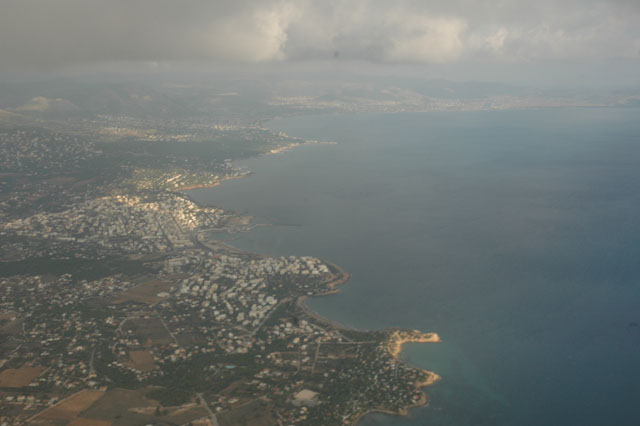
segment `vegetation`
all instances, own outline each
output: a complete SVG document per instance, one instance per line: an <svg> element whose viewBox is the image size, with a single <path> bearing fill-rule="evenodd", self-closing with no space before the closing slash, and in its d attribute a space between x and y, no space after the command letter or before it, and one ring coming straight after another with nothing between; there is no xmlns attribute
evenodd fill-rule
<svg viewBox="0 0 640 426"><path fill-rule="evenodd" d="M56 275L71 274L75 280L94 280L99 278L116 274L134 275L149 272L149 267L142 262L119 259L96 260L88 259L70 259L48 258L33 258L24 260L9 262L0 262L0 276L6 277L16 275L24 275L28 274L43 275Z"/></svg>
<svg viewBox="0 0 640 426"><path fill-rule="evenodd" d="M162 406L166 407L173 406L177 406L185 403L190 401L193 397L193 392L186 391L182 389L172 388L157 388L147 393L146 397L159 402Z"/></svg>

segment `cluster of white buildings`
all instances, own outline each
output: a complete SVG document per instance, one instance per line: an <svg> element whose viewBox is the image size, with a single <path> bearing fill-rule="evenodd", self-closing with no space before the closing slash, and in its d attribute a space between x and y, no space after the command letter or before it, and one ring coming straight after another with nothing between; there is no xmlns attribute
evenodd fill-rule
<svg viewBox="0 0 640 426"><path fill-rule="evenodd" d="M14 232L20 236L48 239L81 244L89 244L126 253L141 254L188 248L194 246L190 238L195 229L215 228L224 214L220 209L200 207L188 198L177 194L161 193L147 197L143 195L117 195L103 197L80 203L67 210L56 213L41 212L29 217L12 220L4 225L5 230Z"/></svg>
<svg viewBox="0 0 640 426"><path fill-rule="evenodd" d="M249 330L256 329L282 298L291 296L292 292L302 292L311 291L314 285L321 285L327 281L331 272L327 266L317 259L310 257L285 257L248 260L238 257L222 255L215 257L185 257L168 260L166 266L169 272L188 271L192 274L181 281L178 288L178 297L182 298L184 303L211 311L216 322L241 326Z"/></svg>

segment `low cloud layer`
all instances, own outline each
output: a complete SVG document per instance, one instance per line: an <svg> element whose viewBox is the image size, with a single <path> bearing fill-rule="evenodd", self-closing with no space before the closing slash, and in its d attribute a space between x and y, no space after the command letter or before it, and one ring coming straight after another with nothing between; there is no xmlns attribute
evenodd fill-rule
<svg viewBox="0 0 640 426"><path fill-rule="evenodd" d="M0 68L23 68L36 69L90 63L123 61L176 63L198 61L255 63L318 60L363 60L371 62L445 64L467 61L514 63L556 61L605 61L611 59L640 59L640 3L634 0L601 1L593 0L514 0L492 1L456 0L417 1L355 0L239 0L233 1L211 0L3 0L0 16Z"/></svg>

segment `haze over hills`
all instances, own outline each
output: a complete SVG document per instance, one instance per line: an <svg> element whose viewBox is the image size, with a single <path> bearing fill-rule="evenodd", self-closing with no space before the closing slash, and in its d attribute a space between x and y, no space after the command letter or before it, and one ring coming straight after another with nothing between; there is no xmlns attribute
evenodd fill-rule
<svg viewBox="0 0 640 426"><path fill-rule="evenodd" d="M575 88L559 89L539 88L492 82L460 82L438 79L432 79L353 76L341 76L339 80L317 79L304 74L295 79L261 75L239 79L217 79L197 74L189 76L161 73L148 76L132 76L112 75L104 79L95 77L79 82L68 77L36 82L5 82L0 85L0 109L17 117L56 121L91 121L96 125L107 116L129 117L138 119L239 124L254 124L263 119L302 113L449 111L519 109L544 107L591 106L623 106L636 104L640 98L640 89L583 89Z"/></svg>

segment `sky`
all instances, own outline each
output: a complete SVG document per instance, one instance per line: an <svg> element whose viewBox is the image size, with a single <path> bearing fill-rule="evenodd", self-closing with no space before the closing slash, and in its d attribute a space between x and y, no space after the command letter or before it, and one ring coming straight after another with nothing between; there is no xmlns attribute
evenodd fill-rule
<svg viewBox="0 0 640 426"><path fill-rule="evenodd" d="M506 73L535 69L592 69L601 79L621 73L632 80L640 60L640 1L636 0L392 0L97 0L0 0L0 71L42 71L119 64L138 64L149 67L216 66L261 67L297 67L319 62L346 64L355 63L382 69L405 67L424 67L471 78L500 70Z"/></svg>

